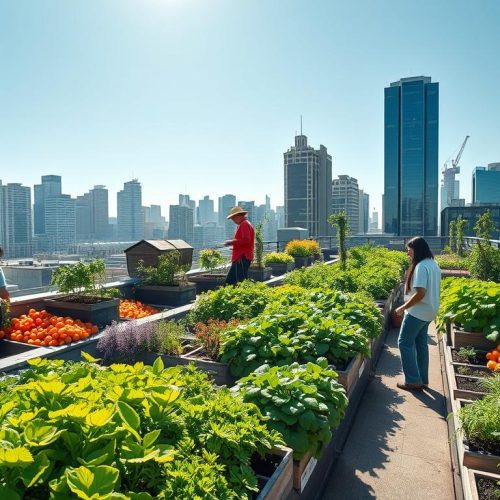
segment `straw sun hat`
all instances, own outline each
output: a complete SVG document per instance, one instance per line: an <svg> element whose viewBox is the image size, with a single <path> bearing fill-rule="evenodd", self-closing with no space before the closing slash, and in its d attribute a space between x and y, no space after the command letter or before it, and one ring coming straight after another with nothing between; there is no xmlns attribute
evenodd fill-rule
<svg viewBox="0 0 500 500"><path fill-rule="evenodd" d="M248 213L248 212L241 207L237 206L232 208L231 207L229 214L226 218L226 219L230 219L235 216L240 214L245 215Z"/></svg>

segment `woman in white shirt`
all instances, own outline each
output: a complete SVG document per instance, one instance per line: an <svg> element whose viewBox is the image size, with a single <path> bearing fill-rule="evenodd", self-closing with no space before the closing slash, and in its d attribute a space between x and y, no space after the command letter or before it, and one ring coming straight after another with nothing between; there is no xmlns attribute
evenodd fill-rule
<svg viewBox="0 0 500 500"><path fill-rule="evenodd" d="M398 315L404 315L399 335L398 342L405 379L404 383L397 383L398 387L405 390L421 390L428 385L428 367L429 363L427 326L435 319L439 309L440 284L441 272L425 239L421 237L414 237L407 244L407 249L411 262L406 278L406 293L412 293L411 297L401 306L395 310Z"/></svg>

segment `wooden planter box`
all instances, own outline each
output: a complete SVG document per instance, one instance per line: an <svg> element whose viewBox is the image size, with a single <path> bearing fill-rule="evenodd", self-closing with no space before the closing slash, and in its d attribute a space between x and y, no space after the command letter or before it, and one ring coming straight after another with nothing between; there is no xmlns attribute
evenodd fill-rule
<svg viewBox="0 0 500 500"><path fill-rule="evenodd" d="M248 271L248 279L261 282L268 281L271 277L271 273L272 269L269 267L262 268L250 267Z"/></svg>
<svg viewBox="0 0 500 500"><path fill-rule="evenodd" d="M484 392L468 390L469 389L462 389L458 387L458 379L463 378L471 379L477 381L481 379L480 377L465 375L464 376L454 373L454 376L451 380L451 387L453 396L455 399L459 399L476 400L481 399L485 396Z"/></svg>
<svg viewBox="0 0 500 500"><path fill-rule="evenodd" d="M194 276L189 276L189 281L196 285L196 293L200 294L207 291L215 290L225 285L226 279L227 274L217 273L207 273Z"/></svg>
<svg viewBox="0 0 500 500"><path fill-rule="evenodd" d="M348 397L352 392L358 380L361 376L366 368L368 363L367 362L363 355L358 353L355 357L351 359L345 370L339 370L335 369L338 374L338 381L345 389Z"/></svg>
<svg viewBox="0 0 500 500"><path fill-rule="evenodd" d="M487 339L482 332L468 332L461 329L455 325L452 325L452 334L453 346L457 349L464 347L471 346L479 349L488 351L495 347L495 343Z"/></svg>
<svg viewBox="0 0 500 500"><path fill-rule="evenodd" d="M271 274L274 276L280 276L288 272L292 271L295 267L295 263L271 263L266 266L271 268Z"/></svg>
<svg viewBox="0 0 500 500"><path fill-rule="evenodd" d="M146 304L156 305L171 306L175 307L184 305L196 299L196 286L191 283L187 285L175 286L161 286L141 285L135 286L135 298Z"/></svg>
<svg viewBox="0 0 500 500"><path fill-rule="evenodd" d="M492 481L496 484L500 481L500 475L497 473L490 473L476 470L472 469L467 469L467 477L468 481L464 481L464 496L466 500L482 500L482 497L479 496L479 492L477 482L480 479L488 479Z"/></svg>
<svg viewBox="0 0 500 500"><path fill-rule="evenodd" d="M471 451L465 437L463 443L463 465L468 468L490 473L494 474L499 472L500 456L484 452L480 453L475 451Z"/></svg>
<svg viewBox="0 0 500 500"><path fill-rule="evenodd" d="M293 461L292 459L293 453L291 449L284 447L277 447L273 449L271 454L280 459L279 463L271 475L266 471L261 471L258 466L253 468L262 487L256 499L257 500L283 500L287 498L292 489L292 483Z"/></svg>
<svg viewBox="0 0 500 500"><path fill-rule="evenodd" d="M308 451L300 460L293 460L293 487L297 492L302 493L312 473L318 462L318 459L312 457Z"/></svg>
<svg viewBox="0 0 500 500"><path fill-rule="evenodd" d="M196 357L196 353L202 348L200 348L183 355L177 356L173 355L159 354L150 352L140 353L137 358L137 361L141 361L148 365L152 365L157 358L157 357L161 357L165 367L169 367L194 363L197 368L208 373L219 387L220 386L224 385L228 387L232 387L236 380L231 374L227 364L206 360L200 359Z"/></svg>
<svg viewBox="0 0 500 500"><path fill-rule="evenodd" d="M119 299L106 299L94 304L89 304L65 301L60 298L54 299L44 299L44 305L47 312L60 316L68 316L72 318L79 319L84 322L88 322L100 326L109 325L113 321L119 321Z"/></svg>

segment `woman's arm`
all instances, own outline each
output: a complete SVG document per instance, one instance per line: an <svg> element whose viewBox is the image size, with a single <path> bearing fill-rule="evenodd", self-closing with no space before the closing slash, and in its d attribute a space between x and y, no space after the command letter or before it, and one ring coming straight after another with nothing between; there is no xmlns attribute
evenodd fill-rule
<svg viewBox="0 0 500 500"><path fill-rule="evenodd" d="M407 302L406 302L395 310L395 313L400 316L404 313L405 310L413 306L419 302L424 298L426 293L426 289L421 287L416 287L415 290L415 294L410 297Z"/></svg>

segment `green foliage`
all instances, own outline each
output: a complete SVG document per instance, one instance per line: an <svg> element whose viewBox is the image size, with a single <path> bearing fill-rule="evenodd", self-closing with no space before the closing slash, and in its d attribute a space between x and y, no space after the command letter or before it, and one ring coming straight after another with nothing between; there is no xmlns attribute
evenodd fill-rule
<svg viewBox="0 0 500 500"><path fill-rule="evenodd" d="M193 309L189 312L187 320L189 324L194 324L198 322L206 323L209 319L217 319L227 321L234 319L244 319L254 317L261 313L267 304L270 292L270 288L263 283L249 281L248 279L233 286L225 286L213 291L201 294L197 299L196 303Z"/></svg>
<svg viewBox="0 0 500 500"><path fill-rule="evenodd" d="M475 348L471 346L467 347L462 347L457 351L457 355L460 360L464 362L471 362L476 359L477 353L477 352Z"/></svg>
<svg viewBox="0 0 500 500"><path fill-rule="evenodd" d="M324 357L332 364L344 362L350 359L358 353L369 355L368 342L369 336L379 334L381 329L380 314L368 305L358 300L350 301L350 298L336 291L316 290L281 296L280 300L271 301L264 312L255 319L222 333L221 361L229 364L231 372L237 377L247 375L263 364L276 365L286 365L295 362L303 363L314 362L319 358Z"/></svg>
<svg viewBox="0 0 500 500"><path fill-rule="evenodd" d="M205 486L213 495L204 498L249 498L256 489L257 480L250 466L250 458L256 453L266 454L274 445L282 443L278 433L268 430L257 407L224 389L218 390L207 381L207 375L198 373L194 368L164 368L160 358L152 366L136 365L111 365L108 369L89 362L69 363L40 359L30 360L31 368L20 374L15 385L0 388L0 482L2 495L8 498L129 498L139 500L158 498L186 498L187 492L198 491ZM200 465L196 472L187 463ZM192 480L185 476L191 470ZM184 470L184 476L175 472Z"/></svg>
<svg viewBox="0 0 500 500"><path fill-rule="evenodd" d="M79 262L69 265L60 266L53 272L52 279L52 285L56 286L59 292L74 295L80 298L84 296L98 296L103 295L103 284L105 280L105 264L103 259L96 259L87 263Z"/></svg>
<svg viewBox="0 0 500 500"><path fill-rule="evenodd" d="M257 224L255 228L255 241L254 245L255 251L255 263L257 268L262 269L264 268L263 261L264 243L263 222Z"/></svg>
<svg viewBox="0 0 500 500"><path fill-rule="evenodd" d="M332 227L336 228L336 233L339 250L341 265L344 270L347 258L347 252L345 244L346 238L350 231L348 217L346 211L339 211L339 212L332 214L328 217L328 222Z"/></svg>
<svg viewBox="0 0 500 500"><path fill-rule="evenodd" d="M270 264L281 264L294 263L294 258L290 255L284 252L271 252L264 257L264 265L267 266Z"/></svg>
<svg viewBox="0 0 500 500"><path fill-rule="evenodd" d="M2 329L6 328L10 326L11 319L10 318L10 301L0 298L0 329Z"/></svg>
<svg viewBox="0 0 500 500"><path fill-rule="evenodd" d="M492 247L489 240L493 231L495 226L491 219L490 211L486 210L478 219L474 227L477 237L482 239L474 244L471 252L468 258L468 265L472 276L479 279L500 282L500 249Z"/></svg>
<svg viewBox="0 0 500 500"><path fill-rule="evenodd" d="M183 351L182 344L182 339L186 332L184 325L172 320L167 321L161 320L154 324L153 337L154 348L153 352L160 354L180 355Z"/></svg>
<svg viewBox="0 0 500 500"><path fill-rule="evenodd" d="M463 431L469 440L476 440L483 443L487 443L493 447L500 447L500 428L499 424L500 406L500 375L496 375L486 379L482 382L489 393L483 398L466 405L461 408L458 416Z"/></svg>
<svg viewBox="0 0 500 500"><path fill-rule="evenodd" d="M468 270L468 259L464 257L460 257L454 254L442 254L440 255L436 255L435 259L437 263L441 269L456 270Z"/></svg>
<svg viewBox="0 0 500 500"><path fill-rule="evenodd" d="M500 340L500 284L473 279L463 278L447 278L442 281L441 288L441 300L439 313L436 321L439 331L446 332L446 322L450 321L467 331L482 332L487 338L493 342Z"/></svg>
<svg viewBox="0 0 500 500"><path fill-rule="evenodd" d="M214 272L218 268L226 263L226 259L219 250L213 249L204 249L200 251L199 257L200 267L210 272Z"/></svg>
<svg viewBox="0 0 500 500"><path fill-rule="evenodd" d="M461 214L456 221L456 242L455 244L456 252L460 257L464 256L465 252L464 244L465 232L465 228L467 224L467 220L462 218Z"/></svg>
<svg viewBox="0 0 500 500"><path fill-rule="evenodd" d="M247 377L240 380L236 388L242 394L244 401L256 404L268 419L266 426L281 433L286 444L294 450L294 458L301 458L307 451L316 457L320 455L323 445L331 439L331 430L338 426L342 419L348 401L343 387L337 381L337 373L327 368L325 360L320 365L311 363L302 366L297 363L291 365L271 367L264 365Z"/></svg>
<svg viewBox="0 0 500 500"><path fill-rule="evenodd" d="M138 262L137 271L141 285L166 286L175 286L183 281L182 276L188 269L188 266L180 266L180 252L173 250L158 256L157 266L146 266L142 260Z"/></svg>
<svg viewBox="0 0 500 500"><path fill-rule="evenodd" d="M456 251L456 221L454 220L450 220L449 225L449 248L450 246L452 252L455 253Z"/></svg>

